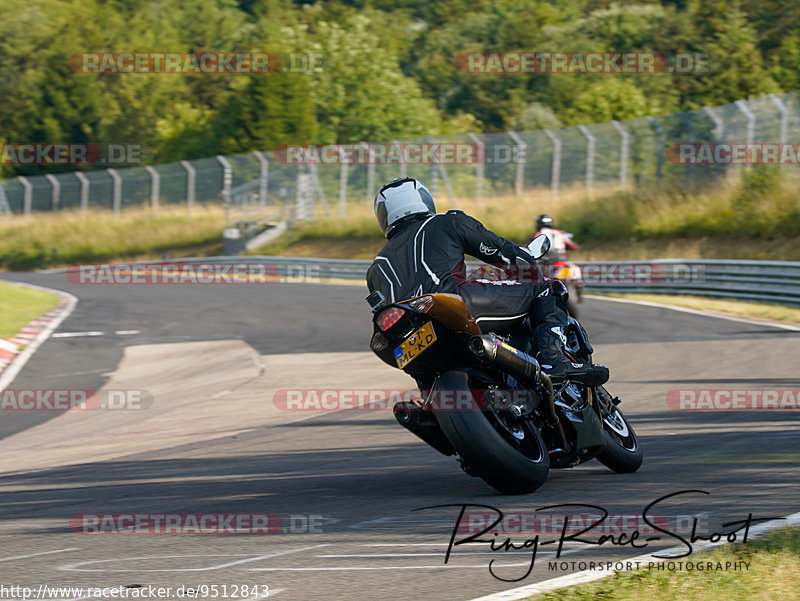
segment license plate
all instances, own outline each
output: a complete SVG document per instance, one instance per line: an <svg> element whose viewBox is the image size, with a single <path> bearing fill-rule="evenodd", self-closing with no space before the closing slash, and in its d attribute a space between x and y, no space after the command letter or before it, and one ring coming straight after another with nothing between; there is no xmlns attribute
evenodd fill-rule
<svg viewBox="0 0 800 601"><path fill-rule="evenodd" d="M400 345L394 352L398 368L402 369L418 356L423 351L434 343L436 338L431 322L427 322Z"/></svg>

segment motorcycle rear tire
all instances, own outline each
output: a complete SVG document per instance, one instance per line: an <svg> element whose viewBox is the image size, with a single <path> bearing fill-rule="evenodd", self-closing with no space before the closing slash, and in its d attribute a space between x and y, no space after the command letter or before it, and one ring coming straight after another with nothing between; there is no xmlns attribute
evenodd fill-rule
<svg viewBox="0 0 800 601"><path fill-rule="evenodd" d="M521 422L517 435L522 434L522 439L515 438L503 424L504 417L491 410L464 409L463 404L453 410L434 410L435 416L446 436L464 462L487 483L504 495L528 494L539 488L547 478L550 467L548 450L537 428L529 422ZM444 373L436 382L433 391L471 391L478 386L471 386L469 369L456 369Z"/></svg>

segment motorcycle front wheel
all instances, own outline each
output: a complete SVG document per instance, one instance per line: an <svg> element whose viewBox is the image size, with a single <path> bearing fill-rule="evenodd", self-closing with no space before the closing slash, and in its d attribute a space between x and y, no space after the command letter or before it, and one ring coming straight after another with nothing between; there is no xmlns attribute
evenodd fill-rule
<svg viewBox="0 0 800 601"><path fill-rule="evenodd" d="M632 427L621 411L613 402L609 393L602 386L595 389L595 399L603 429L605 448L596 457L602 464L617 473L627 473L636 472L643 462L643 455L639 440Z"/></svg>
<svg viewBox="0 0 800 601"><path fill-rule="evenodd" d="M580 312L579 305L581 302L581 290L576 284L566 284L568 292L568 308L569 314L577 319Z"/></svg>

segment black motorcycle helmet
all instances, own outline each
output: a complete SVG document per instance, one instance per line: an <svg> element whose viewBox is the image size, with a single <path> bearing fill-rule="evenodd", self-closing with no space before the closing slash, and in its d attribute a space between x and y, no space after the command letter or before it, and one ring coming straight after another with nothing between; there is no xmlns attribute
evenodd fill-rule
<svg viewBox="0 0 800 601"><path fill-rule="evenodd" d="M549 215L543 214L538 216L536 223L538 231L544 228L553 228L553 218Z"/></svg>

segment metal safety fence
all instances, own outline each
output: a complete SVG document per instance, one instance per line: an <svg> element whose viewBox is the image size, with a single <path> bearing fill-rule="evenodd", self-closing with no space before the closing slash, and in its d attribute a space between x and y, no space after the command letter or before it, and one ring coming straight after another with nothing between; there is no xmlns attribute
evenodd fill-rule
<svg viewBox="0 0 800 601"><path fill-rule="evenodd" d="M566 188L583 190L589 199L601 188L628 189L655 183L710 184L729 171L743 168L737 161L690 164L675 147L700 143L751 145L761 143L790 144L800 138L800 94L794 91L666 116L646 116L636 119L548 130L428 137L423 139L339 146L294 154L286 149L253 152L165 164L16 177L0 182L0 218L5 214L28 214L74 208L85 210L106 209L118 214L128 208L146 206L156 213L161 206L183 206L190 214L196 204L222 204L228 212L228 223L243 219L308 219L327 214L346 214L349 206L371 199L380 183L405 174L424 180L436 195L477 200L509 194L521 196L534 189L549 190L556 199ZM409 159L407 148L417 148L415 158Z"/></svg>

